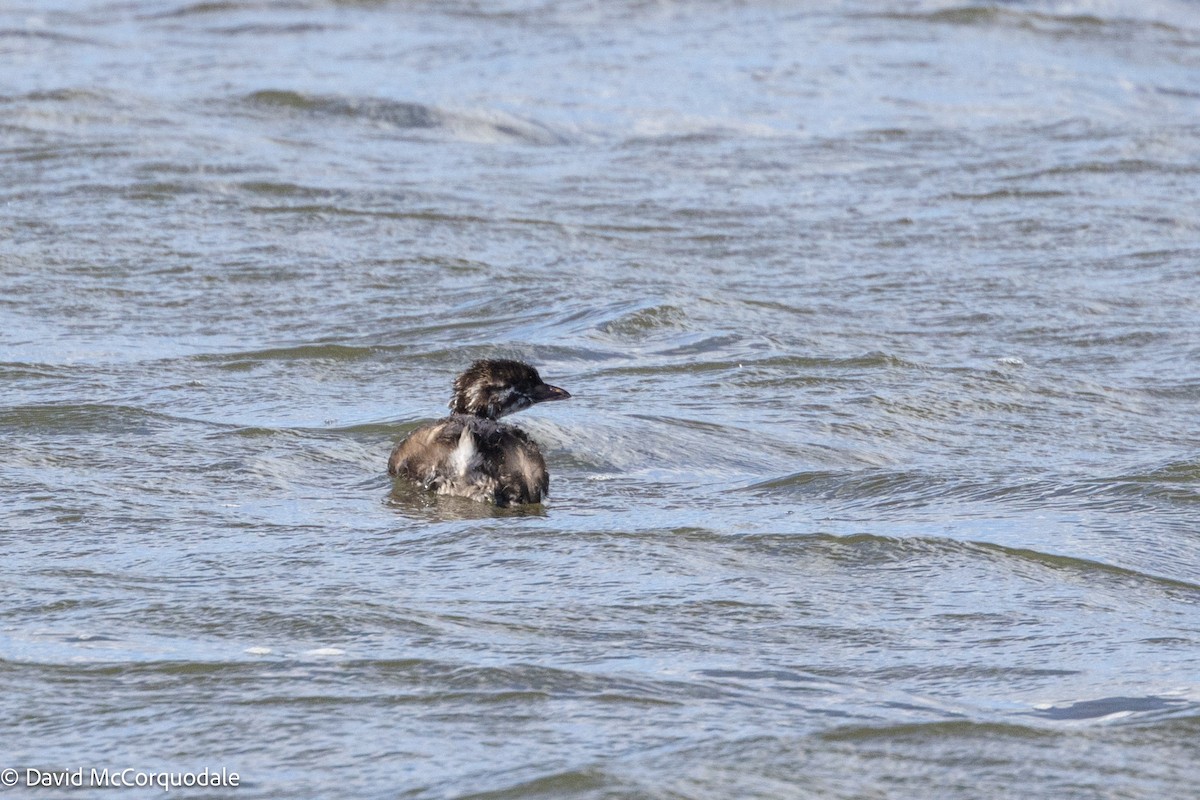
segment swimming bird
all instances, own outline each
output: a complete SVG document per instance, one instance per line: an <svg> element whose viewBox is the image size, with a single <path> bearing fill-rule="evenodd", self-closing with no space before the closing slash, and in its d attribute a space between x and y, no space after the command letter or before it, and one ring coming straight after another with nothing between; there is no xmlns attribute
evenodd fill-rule
<svg viewBox="0 0 1200 800"><path fill-rule="evenodd" d="M541 402L569 399L568 391L545 383L535 368L517 360L495 359L475 361L455 379L449 407L452 415L414 430L394 447L388 462L388 474L404 477L438 494L458 496L502 506L540 502L548 495L549 477L540 449L520 428L497 421L502 417Z"/></svg>

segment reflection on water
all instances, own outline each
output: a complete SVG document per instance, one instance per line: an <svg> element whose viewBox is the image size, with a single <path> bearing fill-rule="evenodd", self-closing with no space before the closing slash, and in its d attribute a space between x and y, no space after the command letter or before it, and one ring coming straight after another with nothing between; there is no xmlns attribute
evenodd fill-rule
<svg viewBox="0 0 1200 800"><path fill-rule="evenodd" d="M521 506L497 507L490 504L475 502L464 498L434 494L404 479L395 479L385 502L387 506L416 521L454 522L459 521L517 519L531 517L545 517L547 512L542 504L533 504Z"/></svg>

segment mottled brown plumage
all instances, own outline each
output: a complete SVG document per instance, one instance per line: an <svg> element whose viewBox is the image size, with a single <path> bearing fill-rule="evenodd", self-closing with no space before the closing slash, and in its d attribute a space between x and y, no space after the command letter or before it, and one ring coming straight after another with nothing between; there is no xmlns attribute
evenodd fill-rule
<svg viewBox="0 0 1200 800"><path fill-rule="evenodd" d="M405 477L436 493L465 497L502 506L541 502L548 493L549 476L538 446L520 428L498 422L498 418L541 402L570 398L570 394L563 389L545 384L532 366L513 360L481 360L475 362L455 380L450 416L413 431L394 448L388 462L388 474Z"/></svg>

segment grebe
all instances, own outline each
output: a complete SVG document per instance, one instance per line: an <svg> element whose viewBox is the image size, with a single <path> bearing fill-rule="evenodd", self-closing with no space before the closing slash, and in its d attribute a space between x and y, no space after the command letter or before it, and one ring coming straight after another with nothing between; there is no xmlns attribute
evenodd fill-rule
<svg viewBox="0 0 1200 800"><path fill-rule="evenodd" d="M541 402L567 399L571 396L566 390L544 383L535 368L516 360L478 360L456 378L448 417L415 430L397 444L389 457L388 472L395 477L401 475L439 494L459 496L503 506L541 502L548 493L549 475L537 444L518 428L499 422L499 418Z"/></svg>

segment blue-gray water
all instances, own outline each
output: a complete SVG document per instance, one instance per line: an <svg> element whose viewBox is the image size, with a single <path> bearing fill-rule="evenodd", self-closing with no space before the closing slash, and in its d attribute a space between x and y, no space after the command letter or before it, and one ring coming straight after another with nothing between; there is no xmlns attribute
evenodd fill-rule
<svg viewBox="0 0 1200 800"><path fill-rule="evenodd" d="M1196 796L1200 765L1200 4L1180 1L952 3L348 2L16 1L0 5L0 475L0 769L237 770L239 789L185 796L411 798L1178 798ZM552 500L542 509L506 512L393 487L383 468L393 441L443 412L453 376L474 357L527 358L575 398L514 418L541 443L552 472Z"/></svg>

